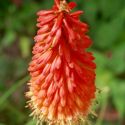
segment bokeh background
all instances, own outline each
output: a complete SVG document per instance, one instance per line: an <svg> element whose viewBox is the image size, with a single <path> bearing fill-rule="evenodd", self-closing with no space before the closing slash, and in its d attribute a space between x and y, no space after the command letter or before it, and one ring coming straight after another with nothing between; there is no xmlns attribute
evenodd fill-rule
<svg viewBox="0 0 125 125"><path fill-rule="evenodd" d="M90 27L90 31L89 34L93 40L93 45L89 51L93 51L96 58L95 62L97 63L97 75L96 84L98 89L97 96L98 101L94 101L93 109L97 112L98 117L91 116L92 125L125 125L125 0L75 0L78 5L76 10L84 10L85 14L81 16L81 20L88 23ZM33 43L34 45L33 37L35 36L37 28L36 27L36 12L41 9L45 9L50 8L53 4L53 0L0 0L0 125L35 125L35 121L34 121L28 116L30 112L29 109L25 109L26 101L24 94L27 89L26 83L29 78L27 70L28 64L31 59L32 54L31 54Z"/></svg>

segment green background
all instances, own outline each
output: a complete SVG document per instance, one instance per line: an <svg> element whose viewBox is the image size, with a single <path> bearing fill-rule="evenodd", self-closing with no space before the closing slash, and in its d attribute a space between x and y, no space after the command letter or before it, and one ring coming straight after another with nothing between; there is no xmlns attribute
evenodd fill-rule
<svg viewBox="0 0 125 125"><path fill-rule="evenodd" d="M92 125L125 125L125 0L74 0L78 5L76 10L84 10L85 14L81 16L81 20L88 23L90 28L89 34L93 41L93 45L89 51L93 51L94 55L96 58L97 67L96 74L97 72L96 85L100 89L97 95L97 99L94 103L93 109L96 110L98 116L94 117L90 116L91 121L93 121ZM28 116L30 112L29 109L25 109L26 101L24 94L27 89L26 83L29 78L27 68L32 55L31 53L33 44L34 44L33 38L35 35L37 30L36 25L36 12L41 9L49 9L53 4L53 0L0 0L0 125L35 125L35 121L34 121Z"/></svg>

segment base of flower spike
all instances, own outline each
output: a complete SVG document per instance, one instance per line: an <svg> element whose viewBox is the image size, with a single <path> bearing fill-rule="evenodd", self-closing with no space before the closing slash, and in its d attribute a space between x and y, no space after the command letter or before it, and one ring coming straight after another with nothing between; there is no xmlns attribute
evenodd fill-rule
<svg viewBox="0 0 125 125"><path fill-rule="evenodd" d="M34 102L35 98L32 97L32 100L31 100L27 102L29 104L25 107L30 107L32 109L32 113L29 115L34 117L32 118L35 119L37 121L36 125L43 125L43 121L44 122L46 121L48 125L91 125L89 120L88 119L88 114L85 115L81 114L76 114L76 116L69 116L69 117L67 116L66 118L62 118L62 121L61 119L61 115L60 113L60 117L57 121L57 119L53 120L48 119L48 117L46 114L45 116L46 112L45 110L45 115L43 111L42 113L41 111ZM88 113L94 117L97 117L96 113L91 110L90 109L89 107L88 112ZM32 93L31 92L27 92L26 95L27 96L32 96Z"/></svg>

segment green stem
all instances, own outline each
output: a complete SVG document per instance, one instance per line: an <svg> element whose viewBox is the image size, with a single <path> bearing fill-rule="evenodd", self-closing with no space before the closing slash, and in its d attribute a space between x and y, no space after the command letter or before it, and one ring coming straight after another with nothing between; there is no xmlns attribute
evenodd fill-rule
<svg viewBox="0 0 125 125"><path fill-rule="evenodd" d="M26 82L29 78L29 76L27 76L25 77L17 82L18 83L13 83L11 88L3 94L0 98L0 107L2 107L2 106L6 101L12 94L13 93L18 89L24 84L26 83Z"/></svg>

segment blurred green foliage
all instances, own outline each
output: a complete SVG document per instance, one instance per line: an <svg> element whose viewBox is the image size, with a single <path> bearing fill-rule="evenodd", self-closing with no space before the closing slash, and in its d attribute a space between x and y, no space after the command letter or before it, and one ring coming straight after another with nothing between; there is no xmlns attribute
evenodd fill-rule
<svg viewBox="0 0 125 125"><path fill-rule="evenodd" d="M85 22L87 22L90 26L90 30L89 34L93 40L93 45L91 49L94 53L96 59L97 67L97 77L96 82L97 88L101 88L101 94L97 94L97 99L99 103L92 108L96 109L98 116L94 121L94 125L125 125L125 0L74 0L78 5L76 10L84 10L85 14L80 18ZM31 54L33 43L34 45L33 38L36 33L36 12L41 9L47 9L51 7L53 3L53 0L4 0L0 2L0 125L35 125L35 121L33 121L28 117L29 111L25 109L25 105L26 100L24 96L24 92L26 91L26 82L28 79L27 74L27 70L28 64L31 59Z"/></svg>

